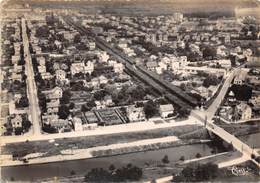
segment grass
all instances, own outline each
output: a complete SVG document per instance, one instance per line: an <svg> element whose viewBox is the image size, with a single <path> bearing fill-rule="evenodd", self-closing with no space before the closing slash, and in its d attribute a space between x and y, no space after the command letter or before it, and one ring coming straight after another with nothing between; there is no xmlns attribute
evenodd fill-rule
<svg viewBox="0 0 260 183"><path fill-rule="evenodd" d="M60 154L60 151L71 148L81 149L94 147L99 146L103 146L112 144L132 142L134 141L148 139L158 138L170 136L179 136L196 130L198 126L194 125L188 125L182 126L177 127L169 128L158 129L140 132L104 135L85 137L67 138L61 139L57 139L54 143L50 143L47 141L39 141L27 142L8 144L2 148L2 154L17 154L20 158L28 154L37 152L46 153L45 156L55 155ZM54 144L59 144L58 147Z"/></svg>

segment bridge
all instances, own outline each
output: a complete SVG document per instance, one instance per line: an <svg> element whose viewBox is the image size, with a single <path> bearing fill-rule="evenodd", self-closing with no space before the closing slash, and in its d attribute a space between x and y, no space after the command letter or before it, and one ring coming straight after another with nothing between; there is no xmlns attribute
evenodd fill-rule
<svg viewBox="0 0 260 183"><path fill-rule="evenodd" d="M228 73L224 83L219 93L216 97L212 104L209 106L207 110L203 111L193 110L191 113L191 115L199 120L199 122L203 123L207 129L208 130L214 134L218 136L225 141L230 144L232 144L233 148L242 153L245 160L251 160L260 170L260 167L259 162L255 159L252 157L259 157L259 154L256 149L253 148L249 146L233 135L226 131L222 128L213 123L213 118L219 107L224 99L229 87L230 87L231 83L236 75L239 74L239 69L244 66L243 65L233 70L229 73Z"/></svg>

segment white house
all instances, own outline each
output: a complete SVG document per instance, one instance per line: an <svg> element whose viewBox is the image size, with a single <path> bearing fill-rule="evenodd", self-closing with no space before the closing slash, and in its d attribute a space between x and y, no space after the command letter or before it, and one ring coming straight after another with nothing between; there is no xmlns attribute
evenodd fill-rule
<svg viewBox="0 0 260 183"><path fill-rule="evenodd" d="M248 105L244 103L240 103L240 104L236 106L238 112L241 116L241 118L239 119L243 120L247 120L251 119L252 115L252 108Z"/></svg>
<svg viewBox="0 0 260 183"><path fill-rule="evenodd" d="M60 99L62 97L62 93L63 93L61 88L56 86L56 87L51 90L43 91L44 94L46 94L46 98L51 99Z"/></svg>
<svg viewBox="0 0 260 183"><path fill-rule="evenodd" d="M21 115L15 115L15 117L11 119L11 123L13 128L18 128L22 127L22 119Z"/></svg>
<svg viewBox="0 0 260 183"><path fill-rule="evenodd" d="M114 72L117 73L123 73L124 67L125 66L121 63L115 63L113 66Z"/></svg>
<svg viewBox="0 0 260 183"><path fill-rule="evenodd" d="M75 116L72 120L74 125L74 130L77 131L83 131L82 120L80 118L76 117Z"/></svg>
<svg viewBox="0 0 260 183"><path fill-rule="evenodd" d="M108 56L107 52L103 51L101 52L99 52L98 57L100 62L104 62L107 63L109 58L109 54Z"/></svg>
<svg viewBox="0 0 260 183"><path fill-rule="evenodd" d="M173 114L174 110L174 108L172 104L166 104L164 105L160 105L160 107L159 111L162 118L167 118L169 114Z"/></svg>
<svg viewBox="0 0 260 183"><path fill-rule="evenodd" d="M55 75L56 73L56 79L60 81L62 81L66 79L66 72L62 70L56 70Z"/></svg>

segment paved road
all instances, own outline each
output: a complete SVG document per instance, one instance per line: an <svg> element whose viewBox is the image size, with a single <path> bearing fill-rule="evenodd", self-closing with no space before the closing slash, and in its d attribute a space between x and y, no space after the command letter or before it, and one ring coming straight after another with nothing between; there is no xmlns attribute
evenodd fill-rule
<svg viewBox="0 0 260 183"><path fill-rule="evenodd" d="M29 101L29 112L30 110L29 118L33 125L33 133L36 135L41 133L40 116L40 111L38 103L37 90L37 89L34 78L34 73L32 63L32 61L29 49L29 42L26 30L27 30L26 25L25 19L23 17L22 20L22 35L24 51L25 64L25 68L27 73L27 94Z"/></svg>
<svg viewBox="0 0 260 183"><path fill-rule="evenodd" d="M95 129L77 132L74 131L65 133L47 134L30 135L16 136L1 137L0 141L2 146L6 144L13 143L24 142L28 140L31 141L49 140L65 138L83 137L101 135L105 135L121 133L138 132L151 130L167 128L189 125L199 125L194 117L190 117L190 118L184 121L177 122L165 123L156 124L152 121L144 121L140 122L123 124L119 125L115 125L103 127L99 127Z"/></svg>

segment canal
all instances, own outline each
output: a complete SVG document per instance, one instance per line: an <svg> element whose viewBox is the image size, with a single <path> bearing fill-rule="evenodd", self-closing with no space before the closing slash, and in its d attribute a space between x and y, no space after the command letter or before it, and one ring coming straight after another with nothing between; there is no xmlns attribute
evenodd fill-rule
<svg viewBox="0 0 260 183"><path fill-rule="evenodd" d="M10 180L12 176L16 181L29 181L33 182L39 179L43 179L55 177L62 177L69 176L71 171L75 171L77 175L84 175L93 168L106 168L113 164L117 167L123 166L131 163L136 166L143 167L147 163L151 163L160 162L164 155L168 155L170 162L178 161L182 155L187 159L194 158L197 153L199 153L203 156L211 155L213 148L206 144L195 144L193 145L189 145L169 148L152 151L141 152L121 155L115 156L98 158L81 160L76 160L63 162L43 164L12 167L4 167L1 172L3 180Z"/></svg>

